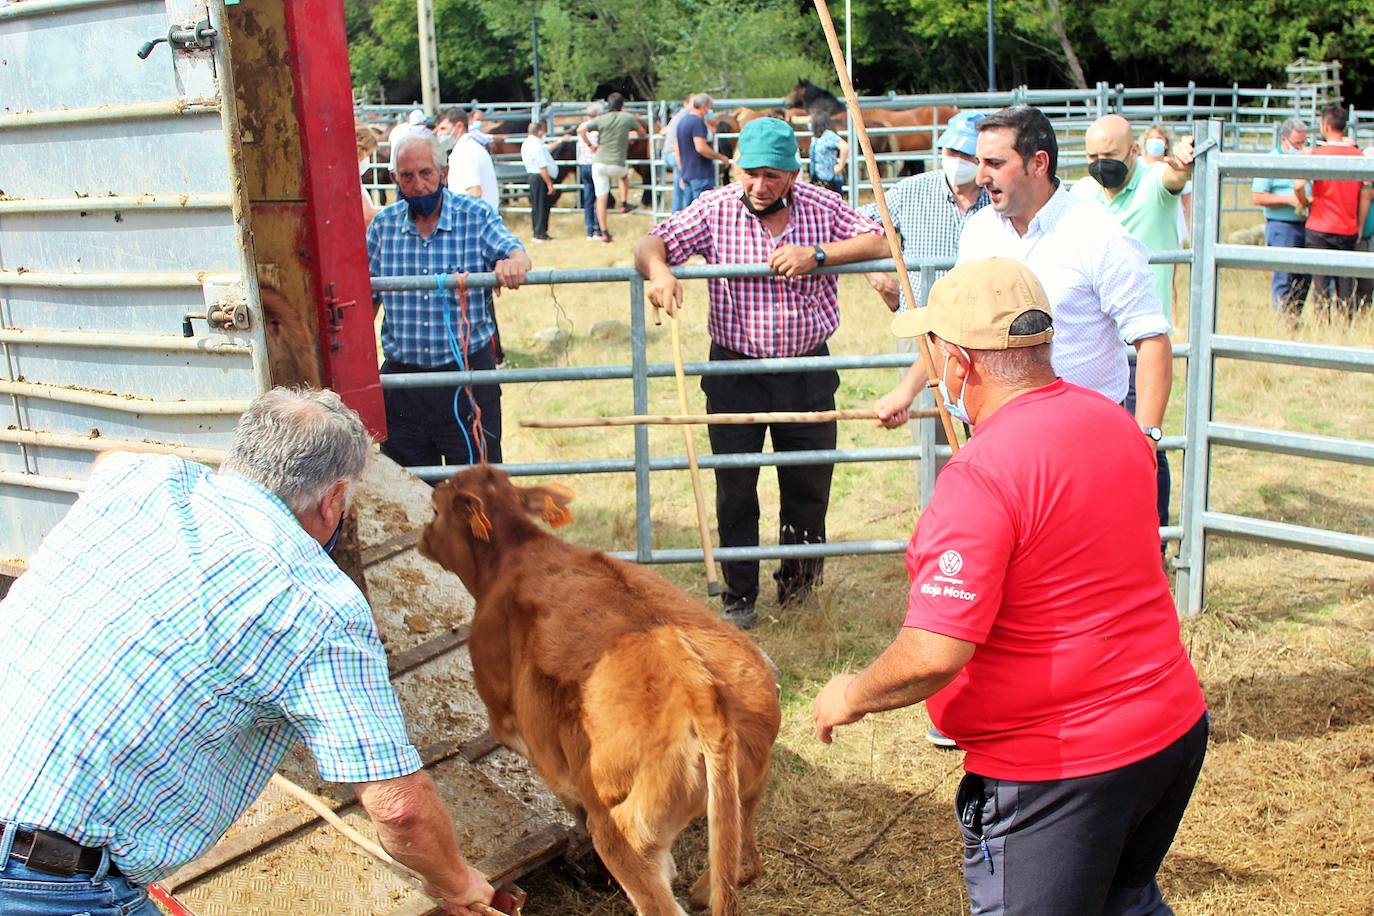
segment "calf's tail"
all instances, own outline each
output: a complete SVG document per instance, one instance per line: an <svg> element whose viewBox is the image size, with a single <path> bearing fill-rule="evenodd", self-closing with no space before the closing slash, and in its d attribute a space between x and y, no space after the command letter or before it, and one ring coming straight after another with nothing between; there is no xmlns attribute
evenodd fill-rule
<svg viewBox="0 0 1374 916"><path fill-rule="evenodd" d="M738 889L742 838L741 809L738 775L738 746L728 713L729 699L722 685L711 675L695 650L684 641L684 646L700 672L700 678L694 680L690 703L693 723L703 749L707 786L707 808L712 916L738 916L740 909Z"/></svg>

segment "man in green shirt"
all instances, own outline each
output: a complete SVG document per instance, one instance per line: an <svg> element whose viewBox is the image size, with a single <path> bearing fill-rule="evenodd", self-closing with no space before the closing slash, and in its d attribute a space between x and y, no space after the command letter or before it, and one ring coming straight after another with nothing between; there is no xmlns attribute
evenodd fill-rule
<svg viewBox="0 0 1374 916"><path fill-rule="evenodd" d="M1073 193L1101 203L1129 233L1154 253L1179 249L1178 212L1180 196L1193 171L1192 136L1181 139L1163 161L1148 166L1140 160L1140 149L1130 124L1123 116L1113 114L1098 118L1084 135L1090 178L1075 183ZM1173 265L1153 265L1158 295L1168 318L1173 296Z"/></svg>
<svg viewBox="0 0 1374 916"><path fill-rule="evenodd" d="M599 117L583 122L577 129L578 138L593 152L592 178L596 201L596 212L603 242L609 243L613 240L608 230L607 216L610 187L612 180L619 180L623 214L634 208L628 203L629 187L629 170L627 166L627 153L630 134L642 132L647 137L647 128L637 117L623 111L624 97L619 93L611 93L607 98L607 112ZM593 143L588 135L595 130L598 134L597 142Z"/></svg>
<svg viewBox="0 0 1374 916"><path fill-rule="evenodd" d="M1304 248L1306 244L1305 220L1307 213L1296 198L1293 178L1260 177L1252 181L1252 202L1263 209L1265 217L1265 246L1270 247ZM1281 314L1300 312L1312 282L1310 275L1275 271L1271 281L1271 299L1274 309ZM1280 128L1280 145L1273 152L1288 155L1301 154L1307 145L1308 125L1302 118L1291 117Z"/></svg>

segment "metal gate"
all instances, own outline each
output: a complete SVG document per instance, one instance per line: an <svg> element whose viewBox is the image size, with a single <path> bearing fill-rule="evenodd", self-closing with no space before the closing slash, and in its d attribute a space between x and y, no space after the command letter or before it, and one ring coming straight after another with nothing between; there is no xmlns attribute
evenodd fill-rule
<svg viewBox="0 0 1374 916"><path fill-rule="evenodd" d="M268 380L260 307L239 173L238 129L220 3L188 0L0 0L0 296L0 342L5 362L0 391L9 401L0 433L0 573L13 573L75 500L95 453L112 448L136 449L152 443L176 446L185 457L200 458L226 444L237 417Z"/></svg>

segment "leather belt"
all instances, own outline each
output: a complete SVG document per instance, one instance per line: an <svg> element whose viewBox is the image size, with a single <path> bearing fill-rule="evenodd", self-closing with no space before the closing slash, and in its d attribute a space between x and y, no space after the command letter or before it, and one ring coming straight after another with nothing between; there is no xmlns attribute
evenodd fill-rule
<svg viewBox="0 0 1374 916"><path fill-rule="evenodd" d="M80 873L94 874L98 871L102 857L102 848L82 846L64 835L46 830L32 831L21 827L16 830L11 856L27 865L30 869L50 874L67 877ZM116 877L122 873L111 860L107 874Z"/></svg>

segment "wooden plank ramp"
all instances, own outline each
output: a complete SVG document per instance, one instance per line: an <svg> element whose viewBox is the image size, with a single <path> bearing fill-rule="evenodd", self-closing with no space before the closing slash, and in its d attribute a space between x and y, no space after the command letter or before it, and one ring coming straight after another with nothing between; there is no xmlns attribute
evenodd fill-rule
<svg viewBox="0 0 1374 916"><path fill-rule="evenodd" d="M429 487L382 456L375 456L358 494L360 538L369 591L380 634L388 650L390 674L414 741L454 820L465 854L497 884L514 879L586 843L573 821L518 755L500 746L488 732L485 711L473 688L467 643L473 603L457 578L419 556L415 549L420 531L431 516ZM360 851L297 801L270 785L214 848L164 882L198 916L249 916L287 913L338 916L421 916L439 911L414 880ZM377 834L348 787L320 781L308 752L298 746L282 765L280 773L324 799L347 824L375 841Z"/></svg>

